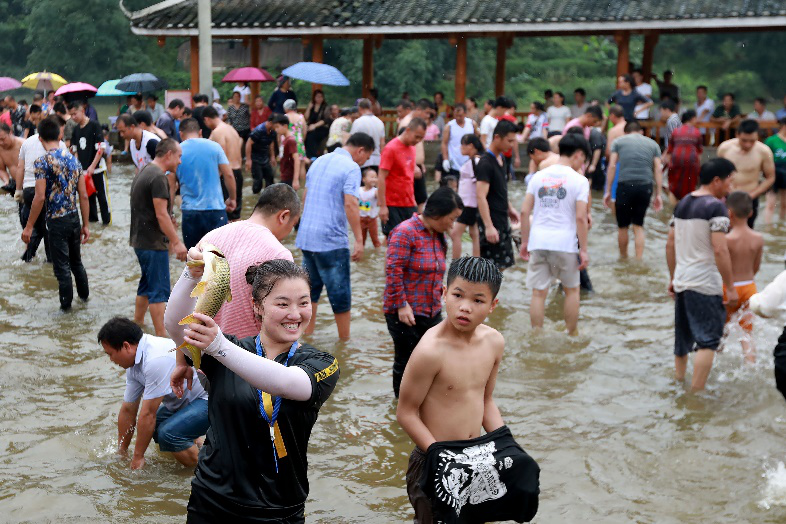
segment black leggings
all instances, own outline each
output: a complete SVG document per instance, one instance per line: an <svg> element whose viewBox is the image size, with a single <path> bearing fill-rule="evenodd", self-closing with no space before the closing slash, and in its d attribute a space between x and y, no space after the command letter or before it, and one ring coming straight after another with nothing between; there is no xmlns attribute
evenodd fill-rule
<svg viewBox="0 0 786 524"><path fill-rule="evenodd" d="M89 222L98 222L98 209L100 208L102 223L107 226L111 221L111 216L107 194L107 189L105 183L105 173L102 172L91 175L97 192L89 197Z"/></svg>
<svg viewBox="0 0 786 524"><path fill-rule="evenodd" d="M415 326L410 326L405 324L400 321L397 314L385 314L387 326L394 343L393 384L393 392L398 399L401 381L407 363L413 351L427 330L441 322L442 318L441 313L437 313L434 317L430 318L422 316L415 316Z"/></svg>

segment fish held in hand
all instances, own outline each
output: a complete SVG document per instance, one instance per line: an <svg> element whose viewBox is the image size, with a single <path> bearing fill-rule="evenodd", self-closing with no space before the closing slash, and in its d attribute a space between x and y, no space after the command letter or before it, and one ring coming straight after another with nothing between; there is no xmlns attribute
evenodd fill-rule
<svg viewBox="0 0 786 524"><path fill-rule="evenodd" d="M203 248L203 261L189 261L190 267L204 265L204 273L200 281L191 293L191 298L198 298L194 312L206 315L212 318L216 315L224 303L232 300L230 289L230 269L229 264L222 252L216 246L206 244ZM188 349L195 367L199 369L201 362L201 350L185 342L176 349ZM193 323L202 323L192 314L182 319L178 325L185 325Z"/></svg>

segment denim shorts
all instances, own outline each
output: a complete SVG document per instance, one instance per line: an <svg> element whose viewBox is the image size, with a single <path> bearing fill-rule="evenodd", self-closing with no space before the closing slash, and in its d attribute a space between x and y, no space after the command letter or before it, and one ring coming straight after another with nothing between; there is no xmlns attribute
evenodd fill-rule
<svg viewBox="0 0 786 524"><path fill-rule="evenodd" d="M350 263L350 250L345 248L323 252L303 251L303 265L309 275L311 283L311 302L317 302L320 298L323 287L327 290L328 297L334 314L349 312L351 308Z"/></svg>
<svg viewBox="0 0 786 524"><path fill-rule="evenodd" d="M723 298L719 295L708 295L689 290L676 293L675 310L675 356L685 356L697 349L706 349L717 350L722 337L726 320L726 310L723 304Z"/></svg>
<svg viewBox="0 0 786 524"><path fill-rule="evenodd" d="M137 296L146 296L151 304L167 302L170 292L169 256L168 251L159 250L135 249L141 270L141 276L138 287Z"/></svg>
<svg viewBox="0 0 786 524"><path fill-rule="evenodd" d="M209 427L208 410L208 400L197 398L173 413L162 404L156 414L156 426L153 437L162 452L175 452L184 451L194 445L194 440L204 435Z"/></svg>

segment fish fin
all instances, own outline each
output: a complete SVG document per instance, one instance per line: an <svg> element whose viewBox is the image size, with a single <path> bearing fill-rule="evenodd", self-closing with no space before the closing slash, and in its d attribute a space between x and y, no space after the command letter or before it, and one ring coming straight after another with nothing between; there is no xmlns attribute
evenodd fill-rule
<svg viewBox="0 0 786 524"><path fill-rule="evenodd" d="M232 301L232 297L231 292L228 288L225 299L226 302L230 302Z"/></svg>
<svg viewBox="0 0 786 524"><path fill-rule="evenodd" d="M201 364L201 350L192 346L188 347L190 353L193 364L196 369L199 369Z"/></svg>
<svg viewBox="0 0 786 524"><path fill-rule="evenodd" d="M207 285L207 281L205 280L201 280L195 287L192 291L190 295L191 298L195 298L201 295L205 292Z"/></svg>
<svg viewBox="0 0 786 524"><path fill-rule="evenodd" d="M204 267L205 263L204 260L190 260L192 261L188 261L186 265L189 267Z"/></svg>
<svg viewBox="0 0 786 524"><path fill-rule="evenodd" d="M179 322L179 325L185 325L193 323L199 323L199 321L195 318L193 314L192 314L185 317ZM185 342L179 347L181 348L183 347L187 344Z"/></svg>

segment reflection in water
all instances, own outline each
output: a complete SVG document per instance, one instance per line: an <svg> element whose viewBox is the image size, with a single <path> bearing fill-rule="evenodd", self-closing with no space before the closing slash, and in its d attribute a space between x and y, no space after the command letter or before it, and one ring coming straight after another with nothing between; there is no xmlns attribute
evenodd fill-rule
<svg viewBox="0 0 786 524"><path fill-rule="evenodd" d="M771 349L782 328L777 321L756 320L754 337L760 357L755 365L744 365L736 333L718 357L705 394L689 395L672 379L673 305L666 293L667 273L664 256L668 213L650 214L644 262L617 260L616 226L595 197L594 226L590 234L591 277L597 293L582 302L578 338L565 336L561 297L556 289L550 294L544 331L530 331L524 265L506 271L499 305L488 322L506 336L506 352L497 382L496 401L518 441L542 466L542 500L537 522L671 523L694 522L783 522L786 518L786 408L772 381ZM123 371L109 362L95 340L97 328L113 314L132 315L139 268L128 244L130 167L118 166L110 181L114 223L110 228L92 227L93 240L82 250L93 293L88 304L75 303L72 313L59 313L56 280L41 256L29 266L21 263L21 232L12 198L0 197L0 260L5 278L0 279L0 473L0 522L45 522L49 521L183 523L192 474L150 446L144 471L130 472L127 462L115 457L116 420L124 385ZM321 412L309 447L311 495L307 508L310 523L386 523L407 521L411 512L403 483L411 443L397 425L391 386L392 346L380 307L384 283L384 252L368 246L364 262L353 266L353 339L339 344L326 298L321 305L317 333L308 341L336 355L343 366L339 387ZM784 226L765 231L766 251L758 281L761 288L783 268ZM512 197L518 207L524 194L519 183L512 184ZM254 197L246 190L245 210L253 208ZM172 276L180 274L180 263L171 259Z"/></svg>

